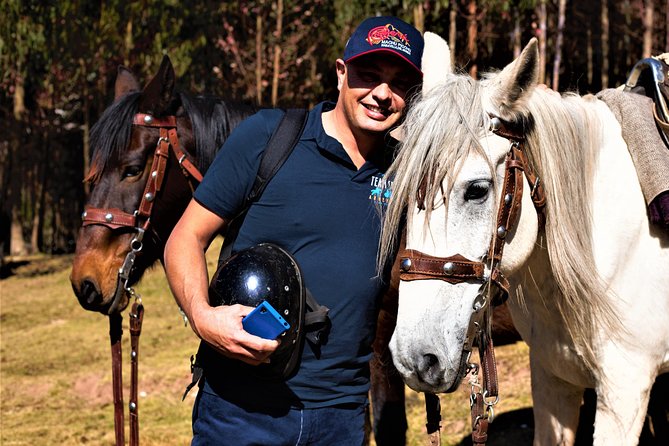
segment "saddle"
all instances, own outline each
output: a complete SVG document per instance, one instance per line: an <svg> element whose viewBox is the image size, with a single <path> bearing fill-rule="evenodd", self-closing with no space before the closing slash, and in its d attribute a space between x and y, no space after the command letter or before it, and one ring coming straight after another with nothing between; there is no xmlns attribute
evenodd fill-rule
<svg viewBox="0 0 669 446"><path fill-rule="evenodd" d="M610 108L621 126L622 135L626 142L636 169L642 191L647 205L650 222L669 232L669 67L663 60L669 60L669 53L660 56L643 59L634 66L624 86L617 89L609 89L599 92L596 96Z"/></svg>
<svg viewBox="0 0 669 446"><path fill-rule="evenodd" d="M653 100L654 105L653 110L655 121L661 131L660 134L666 146L669 148L669 109L668 105L669 99L669 67L665 61L669 60L669 53L664 53L658 56L643 59L635 64L629 75L624 87L624 91L636 93L648 97Z"/></svg>

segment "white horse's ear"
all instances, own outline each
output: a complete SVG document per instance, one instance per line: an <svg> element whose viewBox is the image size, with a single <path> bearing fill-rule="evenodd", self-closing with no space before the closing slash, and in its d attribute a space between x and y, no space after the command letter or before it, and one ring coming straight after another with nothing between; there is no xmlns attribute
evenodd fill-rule
<svg viewBox="0 0 669 446"><path fill-rule="evenodd" d="M532 38L516 60L509 64L497 75L485 81L492 92L490 99L491 104L493 108L502 118L513 119L514 112L518 112L528 94L537 83L540 64L537 38Z"/></svg>
<svg viewBox="0 0 669 446"><path fill-rule="evenodd" d="M445 82L445 81L452 72L450 51L447 43L443 38L436 34L431 32L424 32L424 48L421 62L423 74L423 85L422 89L423 93Z"/></svg>

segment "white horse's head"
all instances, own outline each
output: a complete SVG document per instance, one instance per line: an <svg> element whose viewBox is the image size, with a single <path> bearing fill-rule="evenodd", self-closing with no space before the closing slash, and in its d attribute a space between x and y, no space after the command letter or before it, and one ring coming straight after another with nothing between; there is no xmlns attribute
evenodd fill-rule
<svg viewBox="0 0 669 446"><path fill-rule="evenodd" d="M406 122L406 140L390 173L395 176L392 186L393 200L386 216L382 252L390 252L395 242L390 235L406 215L406 248L437 257L450 257L458 254L472 261L485 261L497 226L497 215L502 193L506 156L512 146L509 140L491 131L491 117L495 116L521 124L532 125L518 110L536 84L538 65L537 45L534 39L516 60L501 72L479 83L465 75L451 75L434 88L430 88L410 112ZM452 283L437 279L401 281L398 321L390 346L395 364L408 385L418 391L443 392L456 387L462 377L467 356L463 349L481 282L474 280ZM505 235L503 256L499 269L507 277L524 263L533 251L538 232L537 215L531 199L527 181L523 181L524 188L517 224ZM486 262L486 276L491 273Z"/></svg>

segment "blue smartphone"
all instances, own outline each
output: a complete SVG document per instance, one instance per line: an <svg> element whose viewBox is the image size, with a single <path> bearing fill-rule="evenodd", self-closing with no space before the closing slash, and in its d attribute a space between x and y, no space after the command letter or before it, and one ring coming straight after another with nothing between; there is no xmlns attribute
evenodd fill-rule
<svg viewBox="0 0 669 446"><path fill-rule="evenodd" d="M266 301L264 301L256 307L256 308L243 318L242 323L244 330L254 335L267 339L275 339L289 329L291 325Z"/></svg>

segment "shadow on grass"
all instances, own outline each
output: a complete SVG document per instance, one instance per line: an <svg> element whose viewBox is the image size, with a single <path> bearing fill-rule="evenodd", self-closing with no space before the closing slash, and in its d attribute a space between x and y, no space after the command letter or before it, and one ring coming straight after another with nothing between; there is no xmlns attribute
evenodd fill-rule
<svg viewBox="0 0 669 446"><path fill-rule="evenodd" d="M27 256L24 258L14 258L6 259L0 266L0 279L5 279L14 276L27 278L50 274L62 271L71 267L72 263L73 255L68 254L50 256L44 255Z"/></svg>
<svg viewBox="0 0 669 446"><path fill-rule="evenodd" d="M669 405L666 398L669 393L669 373L658 376L651 392L651 398L645 423L639 439L639 446L657 446L669 444ZM534 427L532 408L524 408L499 414L489 428L487 446L493 446L532 445ZM575 446L587 446L592 445L596 404L596 395L593 389L587 389L584 395L584 403L581 410ZM471 436L466 436L457 446L472 446Z"/></svg>
<svg viewBox="0 0 669 446"><path fill-rule="evenodd" d="M0 279L5 279L15 274L15 270L24 265L28 264L30 262L27 260L20 261L15 261L3 262L0 266Z"/></svg>

